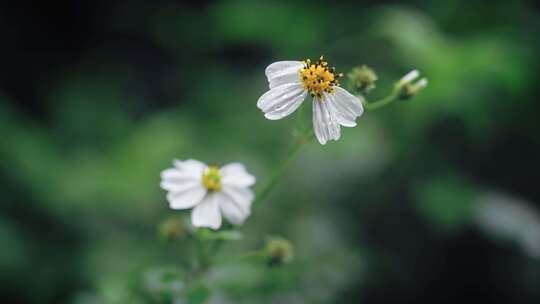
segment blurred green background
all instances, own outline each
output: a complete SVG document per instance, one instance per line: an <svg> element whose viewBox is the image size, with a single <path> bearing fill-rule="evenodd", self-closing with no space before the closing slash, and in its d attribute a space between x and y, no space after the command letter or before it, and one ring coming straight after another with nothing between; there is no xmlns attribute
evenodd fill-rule
<svg viewBox="0 0 540 304"><path fill-rule="evenodd" d="M455 303L473 300L482 303L540 303L540 148L539 99L540 6L533 1L295 1L104 1L44 1L4 1L0 6L0 178L2 193L0 208L0 303L154 303L152 272L177 267L190 249L188 245L159 240L156 227L166 218L183 212L169 210L164 191L159 188L159 172L171 165L172 159L194 158L219 165L241 160L258 179L257 190L284 157L290 143L294 117L277 122L266 120L254 104L267 87L263 69L273 61L315 58L323 54L341 73L363 63L377 70L380 80L368 99L374 100L387 94L395 80L417 67L431 84L415 98L362 116L357 128L344 130L341 141L307 146L268 200L257 206L241 230L245 240L224 245L223 253L233 255L263 247L266 235L282 235L295 245L295 259L291 264L272 268L256 263L229 263L216 267L208 277L209 303ZM141 289L133 296L133 286Z"/></svg>

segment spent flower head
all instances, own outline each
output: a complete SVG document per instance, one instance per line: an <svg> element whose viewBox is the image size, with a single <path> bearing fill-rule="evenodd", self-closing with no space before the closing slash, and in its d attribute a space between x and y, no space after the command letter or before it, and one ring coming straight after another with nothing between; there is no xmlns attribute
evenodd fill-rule
<svg viewBox="0 0 540 304"><path fill-rule="evenodd" d="M357 67L353 68L351 72L347 75L350 81L352 88L357 91L363 93L367 93L376 87L375 82L379 79L373 69L365 65Z"/></svg>
<svg viewBox="0 0 540 304"><path fill-rule="evenodd" d="M184 238L188 234L188 230L186 226L183 221L183 218L179 216L174 216L168 218L161 223L158 227L158 232L160 237L167 240L180 240Z"/></svg>
<svg viewBox="0 0 540 304"><path fill-rule="evenodd" d="M231 163L219 168L215 166L209 166L197 160L190 159L185 161L174 160L174 167L161 171L161 188L168 191L167 198L169 205L172 209L187 209L192 208L191 220L194 227L207 227L216 230L222 225L222 215L231 223L235 225L241 225L249 215L254 195L250 188L255 182L255 177L248 173L243 165L239 163Z"/></svg>
<svg viewBox="0 0 540 304"><path fill-rule="evenodd" d="M329 66L326 60L321 56L318 61L313 62L309 59L302 61L279 61L271 64L266 68L265 72L269 85L269 90L259 98L257 105L265 114L266 118L272 120L282 119L295 111L310 94L313 98L313 126L317 139L321 144L325 144L330 140L338 140L341 135L340 126L351 127L356 126L356 118L362 115L363 111L362 101L339 86L339 79L344 75L336 72L334 68Z"/></svg>
<svg viewBox="0 0 540 304"><path fill-rule="evenodd" d="M292 261L294 256L294 250L291 242L284 238L280 237L273 236L267 238L264 250L264 253L270 266L277 266L288 263Z"/></svg>

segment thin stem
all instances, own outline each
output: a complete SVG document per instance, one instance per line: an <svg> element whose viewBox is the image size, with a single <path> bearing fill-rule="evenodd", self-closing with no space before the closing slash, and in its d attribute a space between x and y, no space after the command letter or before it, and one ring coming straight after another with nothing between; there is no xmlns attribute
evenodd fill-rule
<svg viewBox="0 0 540 304"><path fill-rule="evenodd" d="M197 263L193 272L196 279L202 276L211 265L211 261L209 251L209 247L210 245L208 240L204 240L197 237L195 239Z"/></svg>
<svg viewBox="0 0 540 304"><path fill-rule="evenodd" d="M310 142L313 138L313 132L310 130L307 135L301 136L297 139L295 143L289 152L287 157L282 164L274 173L272 176L264 186L257 194L253 203L254 204L258 203L262 201L266 198L282 177L286 172L290 164L298 155L304 145Z"/></svg>
<svg viewBox="0 0 540 304"><path fill-rule="evenodd" d="M364 103L364 107L368 110L375 110L383 107L391 103L396 100L397 100L399 91L397 90L393 90L389 95L377 101L368 103L367 101Z"/></svg>
<svg viewBox="0 0 540 304"><path fill-rule="evenodd" d="M265 252L264 248L259 250L247 252L236 256L231 256L218 258L215 260L215 264L221 265L231 263L250 260L251 259L257 260L258 259L262 259L264 256Z"/></svg>
<svg viewBox="0 0 540 304"><path fill-rule="evenodd" d="M253 203L254 204L264 200L286 172L291 162L297 157L303 146L311 141L314 137L313 130L304 128L303 113L302 108L298 115L297 125L301 131L283 163L274 173L265 185L257 194ZM212 265L214 261L213 261L212 257L220 246L222 245L222 241L210 241L201 239L199 235L195 234L196 249L197 263L192 271L195 280L200 279ZM259 256L262 252L258 251L246 255L245 257Z"/></svg>

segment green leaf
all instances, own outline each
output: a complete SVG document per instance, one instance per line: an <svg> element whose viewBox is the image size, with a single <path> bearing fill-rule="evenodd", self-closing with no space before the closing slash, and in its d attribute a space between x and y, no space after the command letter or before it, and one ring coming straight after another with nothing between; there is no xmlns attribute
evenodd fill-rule
<svg viewBox="0 0 540 304"><path fill-rule="evenodd" d="M207 287L203 285L197 285L191 288L189 288L186 292L186 299L188 304L202 304L206 302L210 295L210 289Z"/></svg>

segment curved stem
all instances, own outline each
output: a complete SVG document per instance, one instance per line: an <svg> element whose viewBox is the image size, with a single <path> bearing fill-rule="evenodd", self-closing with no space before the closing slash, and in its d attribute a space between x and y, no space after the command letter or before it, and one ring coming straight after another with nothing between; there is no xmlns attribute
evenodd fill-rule
<svg viewBox="0 0 540 304"><path fill-rule="evenodd" d="M287 157L282 164L274 173L272 176L260 191L256 195L253 204L255 204L265 199L276 185L280 179L286 172L290 164L298 155L304 145L310 142L313 138L313 132L310 130L307 135L299 136L299 137L289 152Z"/></svg>
<svg viewBox="0 0 540 304"><path fill-rule="evenodd" d="M269 194L286 172L289 166L297 157L303 146L313 140L314 136L312 129L304 129L303 112L301 109L298 113L297 125L300 126L301 134L297 136L296 140L293 145L286 158L279 168L275 171L271 177L261 190L256 195L253 204L264 200ZM212 255L215 253L222 243L221 241L216 241L210 242L201 239L195 234L196 250L196 256L198 260L195 268L192 272L195 280L200 279L212 265ZM256 256L260 255L260 250L246 255L246 257Z"/></svg>
<svg viewBox="0 0 540 304"><path fill-rule="evenodd" d="M375 110L383 107L391 103L396 100L397 100L398 96L398 90L393 90L389 95L377 101L373 102L367 102L367 100L364 104L364 107L368 110Z"/></svg>

